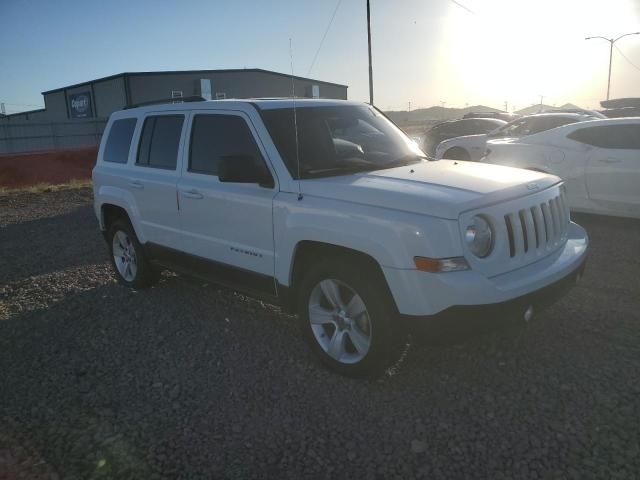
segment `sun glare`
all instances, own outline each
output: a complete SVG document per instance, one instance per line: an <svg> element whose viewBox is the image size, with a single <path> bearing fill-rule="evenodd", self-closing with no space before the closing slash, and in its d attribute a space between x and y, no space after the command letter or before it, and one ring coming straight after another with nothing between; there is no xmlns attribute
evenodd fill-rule
<svg viewBox="0 0 640 480"><path fill-rule="evenodd" d="M447 18L446 41L442 42L440 57L450 68L454 84L449 87L459 91L459 97L479 103L491 98L502 98L519 108L538 102L542 95L549 104L568 101L594 105L598 100L598 90L593 87L605 84L608 49L607 43L587 42L583 38L592 35L614 36L638 28L638 18L631 0L538 0L534 2L521 0L466 0L465 4L473 14L452 3Z"/></svg>

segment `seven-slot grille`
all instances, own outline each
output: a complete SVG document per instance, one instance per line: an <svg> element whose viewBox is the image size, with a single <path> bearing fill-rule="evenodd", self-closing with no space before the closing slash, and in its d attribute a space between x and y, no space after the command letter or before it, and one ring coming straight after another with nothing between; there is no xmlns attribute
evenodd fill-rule
<svg viewBox="0 0 640 480"><path fill-rule="evenodd" d="M569 224L569 210L564 189L560 189L559 195L539 204L513 212L507 213L504 217L508 239L510 257L532 256L539 252L549 251L554 249L565 241L567 237Z"/></svg>

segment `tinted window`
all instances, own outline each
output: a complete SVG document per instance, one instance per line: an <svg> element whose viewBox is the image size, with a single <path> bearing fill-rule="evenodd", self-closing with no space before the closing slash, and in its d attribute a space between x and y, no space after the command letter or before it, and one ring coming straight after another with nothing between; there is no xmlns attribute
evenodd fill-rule
<svg viewBox="0 0 640 480"><path fill-rule="evenodd" d="M640 149L640 124L628 124L626 125L615 125L591 127L580 129L568 135L569 138L582 143L602 148L621 149Z"/></svg>
<svg viewBox="0 0 640 480"><path fill-rule="evenodd" d="M160 116L148 117L145 121L139 147L138 153L137 164L166 169L176 169L178 150L184 118L182 115L168 115L166 116Z"/></svg>
<svg viewBox="0 0 640 480"><path fill-rule="evenodd" d="M577 119L566 117L541 117L536 119L528 134L529 135L545 131L564 125L575 123Z"/></svg>
<svg viewBox="0 0 640 480"><path fill-rule="evenodd" d="M112 124L106 144L103 156L104 161L108 162L123 163L127 163L131 142L137 121L134 117L128 119L116 120Z"/></svg>
<svg viewBox="0 0 640 480"><path fill-rule="evenodd" d="M238 116L226 115L197 115L193 121L189 159L189 171L213 175L218 175L218 166L221 158L226 156L247 155L251 156L262 162L262 157L251 132L244 119Z"/></svg>
<svg viewBox="0 0 640 480"><path fill-rule="evenodd" d="M492 131L504 123L504 122L490 120L488 119L478 119L473 121L473 133L470 134L484 134L488 133Z"/></svg>

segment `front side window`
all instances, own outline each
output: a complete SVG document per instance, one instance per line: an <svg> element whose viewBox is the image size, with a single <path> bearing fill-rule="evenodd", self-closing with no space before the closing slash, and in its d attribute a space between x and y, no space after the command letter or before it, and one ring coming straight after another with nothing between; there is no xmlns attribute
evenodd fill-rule
<svg viewBox="0 0 640 480"><path fill-rule="evenodd" d="M413 142L380 113L370 106L352 106L304 107L296 108L295 117L293 108L282 108L262 110L262 116L276 147L293 178L298 178L298 157L300 178L310 178L334 175L342 175L359 171L379 170L419 162L427 157Z"/></svg>
<svg viewBox="0 0 640 480"><path fill-rule="evenodd" d="M176 169L178 151L184 119L184 115L163 115L161 116L153 116L147 117L144 124L139 146L136 164L152 167L166 169Z"/></svg>
<svg viewBox="0 0 640 480"><path fill-rule="evenodd" d="M620 149L631 149L635 150L640 149L640 124L614 125L589 127L574 131L567 137L584 144L601 148Z"/></svg>
<svg viewBox="0 0 640 480"><path fill-rule="evenodd" d="M235 115L196 115L193 121L189 154L189 164L188 171L218 176L218 166L221 158L227 156L250 156L263 163L262 155L248 126L244 119Z"/></svg>
<svg viewBox="0 0 640 480"><path fill-rule="evenodd" d="M135 128L137 122L137 118L129 118L114 121L110 129L103 156L104 162L121 163L127 163L132 139Z"/></svg>

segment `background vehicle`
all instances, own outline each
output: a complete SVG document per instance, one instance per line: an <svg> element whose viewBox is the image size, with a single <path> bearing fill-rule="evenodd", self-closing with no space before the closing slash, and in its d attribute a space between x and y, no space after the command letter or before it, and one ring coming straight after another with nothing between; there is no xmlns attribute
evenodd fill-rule
<svg viewBox="0 0 640 480"><path fill-rule="evenodd" d="M381 370L397 359L404 341L402 319L428 323L447 311L477 307L486 315L502 315L507 310L527 317L540 302L538 291L573 281L583 269L588 241L585 231L570 220L560 178L542 173L467 162L426 161L423 152L384 115L369 105L341 100L284 100L207 101L149 106L113 113L109 120L93 172L95 212L109 248L111 261L120 282L135 289L155 283L158 265L213 280L282 305L286 310L298 313L303 333L324 364L346 375L364 375ZM522 209L527 212L528 223L520 225Z"/></svg>
<svg viewBox="0 0 640 480"><path fill-rule="evenodd" d="M514 120L520 117L521 115L514 113L505 112L497 111L489 111L485 112L472 112L466 113L463 117L463 119L474 118L491 118L496 119L503 120L507 122Z"/></svg>
<svg viewBox="0 0 640 480"><path fill-rule="evenodd" d="M630 119L611 119L582 122L546 131L517 140L495 141L490 142L488 155L482 160L486 162L542 171L562 177L566 182L569 205L573 210L591 213L610 214L640 218L640 118Z"/></svg>
<svg viewBox="0 0 640 480"><path fill-rule="evenodd" d="M450 159L473 161L479 161L485 154L487 141L499 138L518 138L548 130L560 126L576 122L595 119L593 115L577 113L542 113L519 118L484 135L473 135L455 138L441 142L437 147L435 153L435 159L443 158Z"/></svg>
<svg viewBox="0 0 640 480"><path fill-rule="evenodd" d="M435 157L435 150L439 143L445 140L461 136L480 134L486 134L507 123L503 120L492 118L470 118L465 119L449 121L437 124L425 132L422 143L422 149L429 157Z"/></svg>

